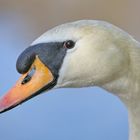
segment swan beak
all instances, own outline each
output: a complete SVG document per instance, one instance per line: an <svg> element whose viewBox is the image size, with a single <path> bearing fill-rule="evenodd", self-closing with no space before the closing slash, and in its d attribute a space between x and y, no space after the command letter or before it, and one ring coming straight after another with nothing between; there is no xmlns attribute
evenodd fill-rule
<svg viewBox="0 0 140 140"><path fill-rule="evenodd" d="M11 90L0 99L0 113L2 113L11 109L22 103L35 96L42 92L43 91L52 88L54 83L54 77L50 70L40 61L39 57L36 57L36 58L30 69L27 73L23 74L16 83Z"/></svg>

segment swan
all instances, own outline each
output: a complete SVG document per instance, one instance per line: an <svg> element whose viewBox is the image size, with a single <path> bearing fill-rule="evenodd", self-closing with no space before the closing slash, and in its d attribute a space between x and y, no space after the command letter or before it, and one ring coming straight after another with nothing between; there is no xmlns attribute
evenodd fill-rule
<svg viewBox="0 0 140 140"><path fill-rule="evenodd" d="M37 39L26 49L21 53L17 60L16 67L18 72L21 73L21 76L14 86L4 96L0 98L0 113L7 111L28 100L42 92L50 90L50 89L72 87L77 88L81 87L98 86L110 92L119 98L126 106L128 110L129 120L130 133L129 140L140 140L140 43L137 41L130 35L121 29L109 23L104 21L92 20L81 20L76 22L67 23L57 26L51 29L42 35Z"/></svg>

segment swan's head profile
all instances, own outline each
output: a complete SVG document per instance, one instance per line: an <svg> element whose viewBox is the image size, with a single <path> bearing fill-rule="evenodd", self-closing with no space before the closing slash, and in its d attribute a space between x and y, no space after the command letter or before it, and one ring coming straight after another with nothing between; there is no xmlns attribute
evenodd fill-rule
<svg viewBox="0 0 140 140"><path fill-rule="evenodd" d="M53 88L70 87L76 87L95 86L107 87L109 91L111 85L113 88L113 82L123 77L127 76L130 64L130 56L129 51L135 42L129 35L120 29L104 21L83 20L80 21L64 24L56 27L48 31L32 43L19 57L17 61L17 68L18 72L22 74L21 78L17 82L15 86L0 100L0 111L3 112L8 110L29 99L45 90Z"/></svg>

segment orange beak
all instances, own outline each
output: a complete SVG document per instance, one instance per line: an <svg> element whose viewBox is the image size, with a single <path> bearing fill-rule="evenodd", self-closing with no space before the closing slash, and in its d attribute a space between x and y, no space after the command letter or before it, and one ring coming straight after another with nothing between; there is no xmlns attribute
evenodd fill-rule
<svg viewBox="0 0 140 140"><path fill-rule="evenodd" d="M51 85L52 87L54 83L54 77L50 70L41 62L38 56L36 56L36 58L30 69L27 73L23 74L16 83L11 90L0 99L0 113L4 112L11 109L16 106L33 97L37 95L44 90L48 89Z"/></svg>

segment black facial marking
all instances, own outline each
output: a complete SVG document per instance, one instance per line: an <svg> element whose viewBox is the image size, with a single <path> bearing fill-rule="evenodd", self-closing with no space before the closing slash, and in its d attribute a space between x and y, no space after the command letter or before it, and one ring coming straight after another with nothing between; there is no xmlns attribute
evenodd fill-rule
<svg viewBox="0 0 140 140"><path fill-rule="evenodd" d="M36 52L32 51L32 47L27 48L19 57L18 57L16 65L17 71L22 74L26 73L28 71L35 59L36 54L34 53Z"/></svg>
<svg viewBox="0 0 140 140"><path fill-rule="evenodd" d="M26 73L28 71L35 59L35 56L38 55L38 56L43 63L50 69L53 74L57 76L60 68L62 64L64 57L66 54L67 48L63 47L64 42L52 42L48 43L43 43L32 46L31 46L23 51L23 52L19 57L17 61L17 62L16 66L19 73Z"/></svg>

